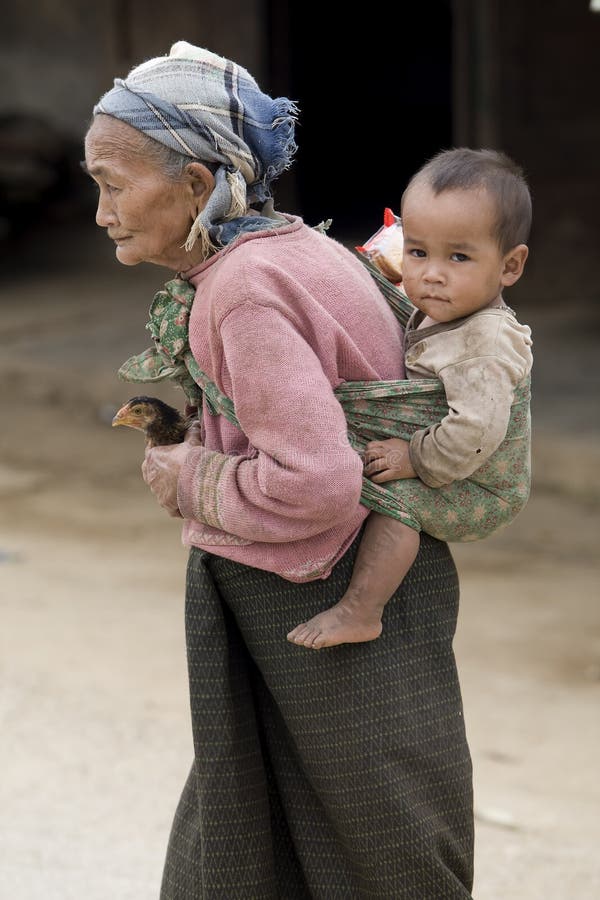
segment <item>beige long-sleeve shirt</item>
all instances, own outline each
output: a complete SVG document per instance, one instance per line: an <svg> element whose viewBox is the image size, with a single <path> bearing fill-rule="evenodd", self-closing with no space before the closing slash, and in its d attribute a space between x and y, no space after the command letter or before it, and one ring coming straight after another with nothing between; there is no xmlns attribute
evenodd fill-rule
<svg viewBox="0 0 600 900"><path fill-rule="evenodd" d="M516 387L529 374L532 365L531 332L528 326L520 324L509 307L487 308L460 320L418 328L424 315L416 309L407 325L405 341L405 363L408 378L415 379L436 377L443 383L450 413L440 422L415 433L410 442L410 460L419 478L429 486L436 488L470 476L493 454L505 437Z"/></svg>

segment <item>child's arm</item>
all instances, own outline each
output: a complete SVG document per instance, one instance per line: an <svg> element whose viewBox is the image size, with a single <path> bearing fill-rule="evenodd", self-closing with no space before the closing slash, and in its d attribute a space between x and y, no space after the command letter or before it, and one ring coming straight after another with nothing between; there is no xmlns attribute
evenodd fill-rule
<svg viewBox="0 0 600 900"><path fill-rule="evenodd" d="M415 432L410 441L410 461L418 477L430 487L437 488L469 477L486 462L504 440L510 418L515 389L528 373L532 363L530 329L509 316L491 312L473 315L462 325L431 338L427 337L420 344L408 349L405 360L416 370L435 374L443 383L449 411L442 421Z"/></svg>
<svg viewBox="0 0 600 900"><path fill-rule="evenodd" d="M440 422L418 431L411 438L409 450L410 459L417 476L430 487L437 488L469 477L486 462L503 441L508 427L515 388L520 378L520 373L503 360L491 357L465 361L445 368L443 381L450 413Z"/></svg>
<svg viewBox="0 0 600 900"><path fill-rule="evenodd" d="M483 465L504 440L510 418L515 389L531 369L530 331L515 320L473 316L465 325L431 339L424 339L418 350L408 350L406 360L410 364L410 353L415 353L415 369L430 377L435 374L443 383L449 412L442 420L416 432L408 442L396 438L371 442L366 447L364 474L376 483L397 479L418 477L430 487L436 488L467 478Z"/></svg>
<svg viewBox="0 0 600 900"><path fill-rule="evenodd" d="M365 465L364 474L376 483L405 478L419 478L430 487L437 488L468 477L482 465L498 447L506 435L516 383L516 373L512 368L494 357L466 361L445 367L443 380L449 412L441 421L416 432L409 442L396 438L371 442L367 446L364 456Z"/></svg>

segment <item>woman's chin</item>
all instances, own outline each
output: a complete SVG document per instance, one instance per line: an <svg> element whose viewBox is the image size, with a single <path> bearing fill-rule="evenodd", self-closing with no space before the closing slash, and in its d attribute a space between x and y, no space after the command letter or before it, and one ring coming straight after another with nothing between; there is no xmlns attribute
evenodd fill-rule
<svg viewBox="0 0 600 900"><path fill-rule="evenodd" d="M126 242L116 245L115 254L118 261L122 264L128 266L134 266L138 264L142 261L138 255L133 250L133 248L128 247Z"/></svg>

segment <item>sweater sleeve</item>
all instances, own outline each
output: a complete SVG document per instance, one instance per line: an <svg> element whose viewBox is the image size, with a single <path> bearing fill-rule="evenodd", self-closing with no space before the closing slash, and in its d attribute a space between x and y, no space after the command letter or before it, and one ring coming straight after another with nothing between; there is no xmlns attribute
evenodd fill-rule
<svg viewBox="0 0 600 900"><path fill-rule="evenodd" d="M409 450L411 462L419 478L430 487L437 488L469 477L495 452L505 437L509 422L515 389L531 369L530 330L519 323L497 319L491 331L487 322L473 321L470 331L463 330L445 335L449 356L452 352L452 341L459 341L467 335L464 345L467 350L479 349L479 353L466 352L454 359L444 359L437 373L444 386L449 412L441 422L416 432L411 439Z"/></svg>
<svg viewBox="0 0 600 900"><path fill-rule="evenodd" d="M181 514L246 540L272 542L292 541L318 534L349 518L358 508L362 482L362 461L348 443L345 417L316 354L291 321L280 310L244 301L228 313L220 327L225 362L231 383L232 397L240 427L256 451L252 456L230 456L201 447L191 448L179 477L178 497Z"/></svg>

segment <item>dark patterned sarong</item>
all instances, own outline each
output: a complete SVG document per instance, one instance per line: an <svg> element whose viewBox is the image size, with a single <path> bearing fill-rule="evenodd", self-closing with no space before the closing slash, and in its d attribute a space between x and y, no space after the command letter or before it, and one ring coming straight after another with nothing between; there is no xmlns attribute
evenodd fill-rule
<svg viewBox="0 0 600 900"><path fill-rule="evenodd" d="M187 575L186 628L195 759L177 810L167 853L160 900L352 900L360 898L387 900L464 900L471 895L473 842L471 761L465 737L461 698L452 647L458 604L458 582L447 546L423 534L418 558L384 612L382 637L373 642L338 646L314 652L287 642L285 633L340 598L349 581L359 539L337 564L329 578L301 584L192 548Z"/></svg>

